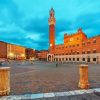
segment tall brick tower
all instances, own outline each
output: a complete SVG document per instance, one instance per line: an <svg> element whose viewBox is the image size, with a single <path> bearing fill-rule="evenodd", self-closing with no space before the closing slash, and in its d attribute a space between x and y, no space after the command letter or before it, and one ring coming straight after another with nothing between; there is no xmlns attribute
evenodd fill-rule
<svg viewBox="0 0 100 100"><path fill-rule="evenodd" d="M54 15L54 9L52 7L49 13L50 15L48 22L49 24L49 44L50 48L54 48L55 44L55 21L56 23Z"/></svg>

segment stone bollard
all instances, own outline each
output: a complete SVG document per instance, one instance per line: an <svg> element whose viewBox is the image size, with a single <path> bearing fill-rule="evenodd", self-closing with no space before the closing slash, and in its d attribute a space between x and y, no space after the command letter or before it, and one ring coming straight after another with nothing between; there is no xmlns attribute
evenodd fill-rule
<svg viewBox="0 0 100 100"><path fill-rule="evenodd" d="M10 91L10 67L0 67L0 96L9 95Z"/></svg>
<svg viewBox="0 0 100 100"><path fill-rule="evenodd" d="M89 88L88 75L88 65L82 65L84 64L80 65L79 72L80 75L79 84L78 86L82 89L88 89Z"/></svg>

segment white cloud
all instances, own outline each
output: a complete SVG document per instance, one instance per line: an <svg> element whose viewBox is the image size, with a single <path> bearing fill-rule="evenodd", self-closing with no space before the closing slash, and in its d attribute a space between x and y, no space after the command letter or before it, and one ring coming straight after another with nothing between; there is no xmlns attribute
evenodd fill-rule
<svg viewBox="0 0 100 100"><path fill-rule="evenodd" d="M29 38L33 40L38 41L41 39L41 35L39 34L31 34L33 33L29 34L25 37L28 38Z"/></svg>

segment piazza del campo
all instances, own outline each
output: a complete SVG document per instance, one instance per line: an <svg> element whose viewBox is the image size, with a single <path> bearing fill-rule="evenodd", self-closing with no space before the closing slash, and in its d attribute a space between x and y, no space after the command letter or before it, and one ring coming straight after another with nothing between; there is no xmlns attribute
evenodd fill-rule
<svg viewBox="0 0 100 100"><path fill-rule="evenodd" d="M75 33L70 34L68 33L64 33L63 39L63 43L61 44L56 44L56 21L57 23L56 16L56 11L54 8L50 8L48 12L48 21L47 19L48 25L48 36L46 37L49 41L48 42L49 46L48 49L44 50L39 50L31 48L26 47L22 45L15 44L8 42L0 40L0 100L100 100L100 35L92 36L94 37L89 38L81 27L81 26L77 29Z"/></svg>

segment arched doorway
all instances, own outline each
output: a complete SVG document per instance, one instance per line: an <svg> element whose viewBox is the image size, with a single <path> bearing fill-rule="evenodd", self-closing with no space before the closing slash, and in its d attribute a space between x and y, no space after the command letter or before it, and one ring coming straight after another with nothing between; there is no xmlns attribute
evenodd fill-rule
<svg viewBox="0 0 100 100"><path fill-rule="evenodd" d="M90 58L87 58L87 62L90 62Z"/></svg>
<svg viewBox="0 0 100 100"><path fill-rule="evenodd" d="M50 62L54 61L54 55L52 54L48 54L47 57L47 61L51 61Z"/></svg>
<svg viewBox="0 0 100 100"><path fill-rule="evenodd" d="M48 61L51 61L52 57L51 55L48 55Z"/></svg>

